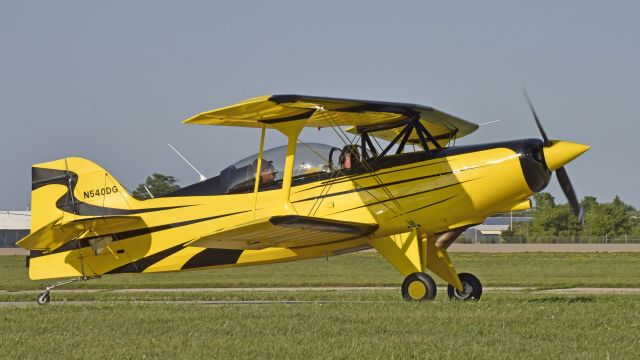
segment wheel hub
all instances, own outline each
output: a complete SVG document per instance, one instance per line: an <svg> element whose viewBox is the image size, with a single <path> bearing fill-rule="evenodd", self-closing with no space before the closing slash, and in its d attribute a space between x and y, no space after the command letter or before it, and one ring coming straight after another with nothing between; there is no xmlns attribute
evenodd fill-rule
<svg viewBox="0 0 640 360"><path fill-rule="evenodd" d="M482 294L482 286L478 278L473 275L469 273L461 273L457 276L459 276L460 284L462 288L460 292L452 283L447 286L447 290L449 298L454 300L469 301L478 301Z"/></svg>
<svg viewBox="0 0 640 360"><path fill-rule="evenodd" d="M420 299L424 297L426 295L427 291L425 284L420 281L414 281L409 284L408 289L409 295L414 299Z"/></svg>
<svg viewBox="0 0 640 360"><path fill-rule="evenodd" d="M473 287L469 284L466 282L462 282L463 290L464 291L460 292L456 289L454 289L454 291L457 297L461 298L459 299L464 299L468 298L471 294L473 290Z"/></svg>
<svg viewBox="0 0 640 360"><path fill-rule="evenodd" d="M421 272L413 273L407 276L403 282L401 288L402 295L405 300L412 301L427 301L432 300L436 296L437 288L435 282L428 274Z"/></svg>

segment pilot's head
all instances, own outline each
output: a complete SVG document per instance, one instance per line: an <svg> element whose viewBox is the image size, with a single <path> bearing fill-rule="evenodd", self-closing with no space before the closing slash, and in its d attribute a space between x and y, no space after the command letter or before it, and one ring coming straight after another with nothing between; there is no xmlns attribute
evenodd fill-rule
<svg viewBox="0 0 640 360"><path fill-rule="evenodd" d="M262 161L260 175L261 179L260 183L269 183L275 181L276 176L277 172L273 165L273 161L268 161L263 158ZM254 170L257 167L258 159L255 159L253 163Z"/></svg>
<svg viewBox="0 0 640 360"><path fill-rule="evenodd" d="M339 160L343 169L351 169L360 166L360 158L359 149L357 145L346 145L342 150Z"/></svg>

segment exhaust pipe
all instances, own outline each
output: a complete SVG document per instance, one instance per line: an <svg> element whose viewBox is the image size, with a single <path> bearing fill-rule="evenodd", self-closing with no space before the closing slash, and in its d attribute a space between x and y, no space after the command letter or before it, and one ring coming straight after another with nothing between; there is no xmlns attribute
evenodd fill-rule
<svg viewBox="0 0 640 360"><path fill-rule="evenodd" d="M440 249L447 249L469 226L460 228L454 229L440 234L435 241L435 246Z"/></svg>

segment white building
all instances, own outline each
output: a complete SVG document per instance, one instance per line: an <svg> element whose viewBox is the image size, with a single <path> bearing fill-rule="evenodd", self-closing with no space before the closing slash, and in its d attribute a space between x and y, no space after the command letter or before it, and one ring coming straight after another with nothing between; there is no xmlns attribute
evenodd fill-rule
<svg viewBox="0 0 640 360"><path fill-rule="evenodd" d="M499 243L502 237L502 233L510 229L512 223L521 222L527 222L531 221L532 217L488 217L484 223L468 228L463 234L467 239L474 243Z"/></svg>
<svg viewBox="0 0 640 360"><path fill-rule="evenodd" d="M30 233L30 211L0 211L0 247L15 247L15 243Z"/></svg>

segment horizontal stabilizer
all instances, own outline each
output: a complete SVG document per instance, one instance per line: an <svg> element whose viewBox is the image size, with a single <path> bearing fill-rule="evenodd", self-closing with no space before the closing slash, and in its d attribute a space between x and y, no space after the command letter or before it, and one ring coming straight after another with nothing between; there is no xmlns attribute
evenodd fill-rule
<svg viewBox="0 0 640 360"><path fill-rule="evenodd" d="M361 223L294 215L285 216L276 216L266 219L262 219L242 224L238 226L220 230L192 241L188 246L199 247L231 249L260 249L268 247L280 247L291 248L324 244L356 238L368 235L377 230L378 224Z"/></svg>
<svg viewBox="0 0 640 360"><path fill-rule="evenodd" d="M67 222L63 222L61 217L46 225L19 241L17 245L29 250L39 250L47 252L52 251L72 240L111 234L138 228L147 227L141 218L136 216L105 216L88 218Z"/></svg>

